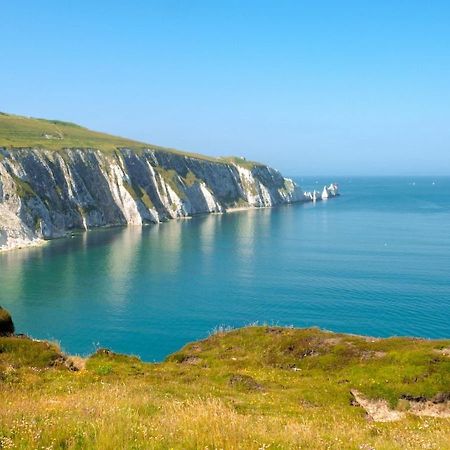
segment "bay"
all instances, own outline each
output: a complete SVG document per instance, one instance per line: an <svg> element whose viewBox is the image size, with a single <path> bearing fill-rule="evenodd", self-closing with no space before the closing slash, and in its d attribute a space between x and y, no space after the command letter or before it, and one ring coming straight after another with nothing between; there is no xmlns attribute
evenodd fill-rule
<svg viewBox="0 0 450 450"><path fill-rule="evenodd" d="M51 242L40 248L25 249L0 254L0 304L12 313L18 331L37 338L57 340L68 353L88 354L101 347L139 356L146 361L160 360L190 341L205 337L215 329L258 323L299 326L317 326L334 331L379 336L405 335L435 338L450 337L450 178L409 177L329 177L325 179L296 178L304 189L321 188L326 181L339 181L342 196L321 202L243 211L220 215L208 215L151 226L98 230Z"/></svg>

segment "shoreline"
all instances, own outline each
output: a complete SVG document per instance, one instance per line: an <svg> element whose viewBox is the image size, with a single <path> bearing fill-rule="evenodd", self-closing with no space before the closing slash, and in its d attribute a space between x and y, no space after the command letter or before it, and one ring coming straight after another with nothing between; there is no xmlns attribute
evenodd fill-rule
<svg viewBox="0 0 450 450"><path fill-rule="evenodd" d="M118 352L113 348L107 348L100 346L99 349L108 351L116 355L120 355L126 357L137 357L143 364L161 364L173 355L181 351L186 347L194 345L205 341L215 336L224 336L233 333L238 333L253 329L268 329L298 332L317 332L331 336L341 336L363 340L369 343L378 343L394 339L405 340L411 342L416 342L439 343L445 341L450 341L450 337L442 337L432 338L414 335L402 335L376 336L356 333L335 331L315 326L305 326L305 327L285 325L253 324L235 327L229 327L213 330L204 336L194 340L185 342L179 349L167 354L161 359L157 359L150 360L144 359L137 353ZM69 352L65 350L60 340L56 338L51 340L43 338L36 338L25 333L16 333L8 337L26 339L38 343L55 344L59 347L62 354L69 358L75 358L88 359L96 354L96 352L86 353ZM450 356L450 348L442 350L446 356Z"/></svg>
<svg viewBox="0 0 450 450"><path fill-rule="evenodd" d="M141 226L158 225L176 220L190 220L197 216L230 214L252 210L271 209L283 206L300 205L298 204L314 203L314 201L306 198L295 201L265 206L246 206L225 208L223 211L219 212L215 211L171 218L168 220L152 223L144 223L137 225L127 223L122 225L107 225L91 228L68 231L65 235L53 237L48 239L36 238L30 241L21 240L16 244L9 244L4 246L0 246L0 254L24 249L41 247L51 241L70 238L75 234L81 234L93 231L112 228L124 228L130 226ZM338 197L341 194L338 194L325 199L319 198L315 201L322 201Z"/></svg>
<svg viewBox="0 0 450 450"><path fill-rule="evenodd" d="M48 240L47 240L39 238L29 241L25 241L12 245L1 246L0 249L0 254L20 250L42 247L47 244Z"/></svg>
<svg viewBox="0 0 450 450"><path fill-rule="evenodd" d="M225 214L243 211L254 210L267 209L271 209L278 206L283 206L288 204L284 204L282 205L262 206L250 206L234 207L226 208L224 211ZM294 202L295 204L302 203L301 201L297 201L299 202Z"/></svg>

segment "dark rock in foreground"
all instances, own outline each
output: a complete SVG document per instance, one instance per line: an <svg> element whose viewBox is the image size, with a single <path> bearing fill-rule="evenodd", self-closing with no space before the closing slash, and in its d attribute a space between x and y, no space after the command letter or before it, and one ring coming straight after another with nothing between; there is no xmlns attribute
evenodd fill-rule
<svg viewBox="0 0 450 450"><path fill-rule="evenodd" d="M14 334L15 330L14 324L12 320L11 316L8 311L0 307L0 336L6 336Z"/></svg>

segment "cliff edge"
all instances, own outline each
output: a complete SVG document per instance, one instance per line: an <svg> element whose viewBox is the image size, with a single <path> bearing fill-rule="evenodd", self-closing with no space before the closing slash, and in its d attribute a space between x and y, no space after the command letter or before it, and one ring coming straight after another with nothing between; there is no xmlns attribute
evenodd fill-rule
<svg viewBox="0 0 450 450"><path fill-rule="evenodd" d="M0 383L2 406L0 410L0 441L2 448L129 449L340 449L359 450L382 449L448 449L450 426L450 377L449 340L398 338L381 339L327 332L316 329L300 329L263 326L219 332L203 340L189 344L160 364L144 363L136 357L117 354L110 350L100 349L88 358L66 356L53 344L20 337L0 337Z"/></svg>

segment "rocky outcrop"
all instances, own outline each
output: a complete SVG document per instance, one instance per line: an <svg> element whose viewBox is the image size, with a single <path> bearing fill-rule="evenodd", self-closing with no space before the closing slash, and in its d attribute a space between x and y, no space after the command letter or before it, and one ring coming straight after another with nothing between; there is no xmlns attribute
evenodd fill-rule
<svg viewBox="0 0 450 450"><path fill-rule="evenodd" d="M234 207L261 207L310 200L310 194L304 193L293 181L283 178L279 172L264 165L234 162L190 156L179 153L152 149L136 151L124 148L109 152L90 149L68 149L56 151L29 148L9 150L0 147L0 250L15 248L62 236L73 230L132 224L156 223L174 218L206 213L220 213Z"/></svg>
<svg viewBox="0 0 450 450"><path fill-rule="evenodd" d="M11 316L8 311L4 309L0 306L0 336L9 336L14 334L15 330L14 324L12 320Z"/></svg>

